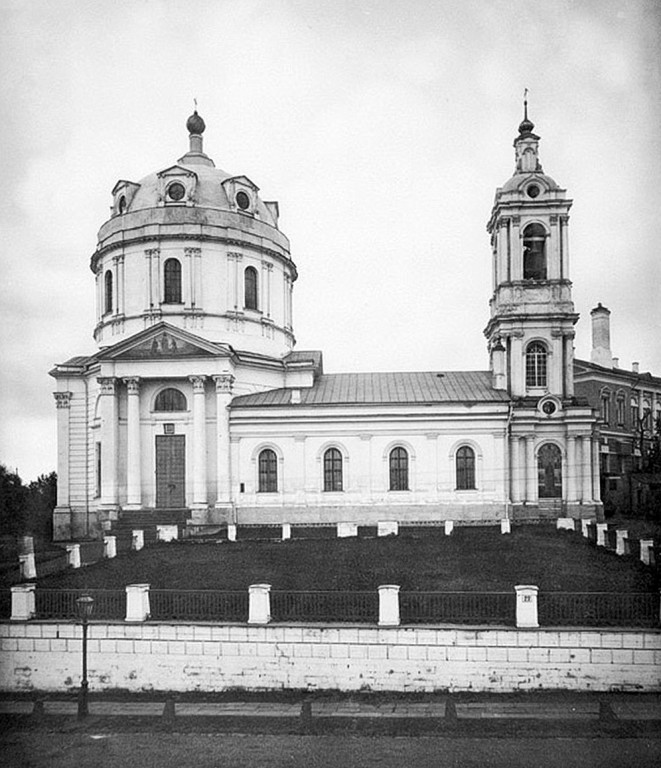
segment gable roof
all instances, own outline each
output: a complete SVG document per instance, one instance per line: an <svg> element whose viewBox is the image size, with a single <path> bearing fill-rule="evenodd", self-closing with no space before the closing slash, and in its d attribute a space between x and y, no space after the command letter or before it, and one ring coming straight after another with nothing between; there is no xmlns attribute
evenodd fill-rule
<svg viewBox="0 0 661 768"><path fill-rule="evenodd" d="M509 402L509 397L506 392L494 389L491 384L491 374L487 371L474 371L462 372L453 371L449 372L401 372L325 374L320 376L312 387L297 389L300 393L300 405L309 406L380 404L491 402ZM232 407L275 407L292 405L292 388L282 388L235 397L232 401Z"/></svg>

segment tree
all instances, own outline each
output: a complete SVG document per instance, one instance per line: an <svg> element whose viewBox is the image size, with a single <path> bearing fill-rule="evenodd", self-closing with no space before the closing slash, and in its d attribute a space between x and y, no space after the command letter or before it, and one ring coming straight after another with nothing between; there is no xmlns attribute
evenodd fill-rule
<svg viewBox="0 0 661 768"><path fill-rule="evenodd" d="M23 532L25 520L25 513L27 494L27 490L18 474L10 471L6 466L0 464L0 532L4 535L19 535Z"/></svg>

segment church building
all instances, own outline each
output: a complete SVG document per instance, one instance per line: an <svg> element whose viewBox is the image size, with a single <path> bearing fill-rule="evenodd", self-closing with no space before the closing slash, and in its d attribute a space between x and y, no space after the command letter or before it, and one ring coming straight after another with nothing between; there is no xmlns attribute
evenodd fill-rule
<svg viewBox="0 0 661 768"><path fill-rule="evenodd" d="M91 264L96 286L95 354L73 358L54 367L58 423L58 503L53 515L56 541L96 535L123 516L153 520L175 514L192 534L229 524L420 523L490 523L504 518L534 521L562 516L593 518L600 516L599 445L596 412L574 394L573 349L575 314L569 273L568 216L572 201L540 165L537 135L526 111L515 139L515 174L497 191L487 227L491 244L493 288L486 331L489 370L325 374L320 351L296 350L292 314L293 288L298 275L288 240L278 227L278 203L260 199L259 188L249 177L222 172L203 151L204 120L195 112L188 120L189 150L176 162L136 182L119 180L112 191L111 217L101 226Z"/></svg>

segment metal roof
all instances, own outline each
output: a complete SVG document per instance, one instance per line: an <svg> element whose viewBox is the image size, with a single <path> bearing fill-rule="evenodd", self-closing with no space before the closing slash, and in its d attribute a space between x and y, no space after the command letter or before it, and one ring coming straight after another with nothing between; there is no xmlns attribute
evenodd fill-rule
<svg viewBox="0 0 661 768"><path fill-rule="evenodd" d="M315 384L311 387L273 389L268 391L239 396L233 399L232 407L288 406L292 404L292 393L296 388L300 393L300 405L313 406L352 404L401 404L424 403L498 402L507 402L509 398L506 392L493 389L491 382L491 374L487 371L474 371L462 372L453 371L449 372L398 372L376 373L349 373L321 375Z"/></svg>

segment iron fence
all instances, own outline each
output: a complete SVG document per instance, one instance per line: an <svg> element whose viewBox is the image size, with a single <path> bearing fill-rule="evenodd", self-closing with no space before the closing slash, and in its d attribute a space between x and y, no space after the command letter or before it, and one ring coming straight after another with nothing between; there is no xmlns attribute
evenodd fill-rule
<svg viewBox="0 0 661 768"><path fill-rule="evenodd" d="M9 619L11 614L11 593L10 589L6 589L2 588L4 589L0 589L0 619Z"/></svg>
<svg viewBox="0 0 661 768"><path fill-rule="evenodd" d="M540 626L586 626L653 627L659 625L659 593L613 593L599 592L577 593L553 592L540 592L538 598L538 613Z"/></svg>
<svg viewBox="0 0 661 768"><path fill-rule="evenodd" d="M348 592L340 591L272 591L271 596L271 612L273 621L344 621L374 623L378 622L379 600L377 591Z"/></svg>
<svg viewBox="0 0 661 768"><path fill-rule="evenodd" d="M95 600L91 619L122 620L126 617L126 595L125 590L106 590L96 589L86 590L82 589L68 590L40 589L35 590L35 610L37 619L58 619L75 620L79 618L77 599L84 595L89 595Z"/></svg>
<svg viewBox="0 0 661 768"><path fill-rule="evenodd" d="M400 616L403 624L428 623L492 624L516 625L516 596L513 591L488 593L468 592L400 592Z"/></svg>
<svg viewBox="0 0 661 768"><path fill-rule="evenodd" d="M149 594L150 598L150 619L159 620L247 621L249 596L247 591L185 590L178 591L170 590L155 590L151 589Z"/></svg>

